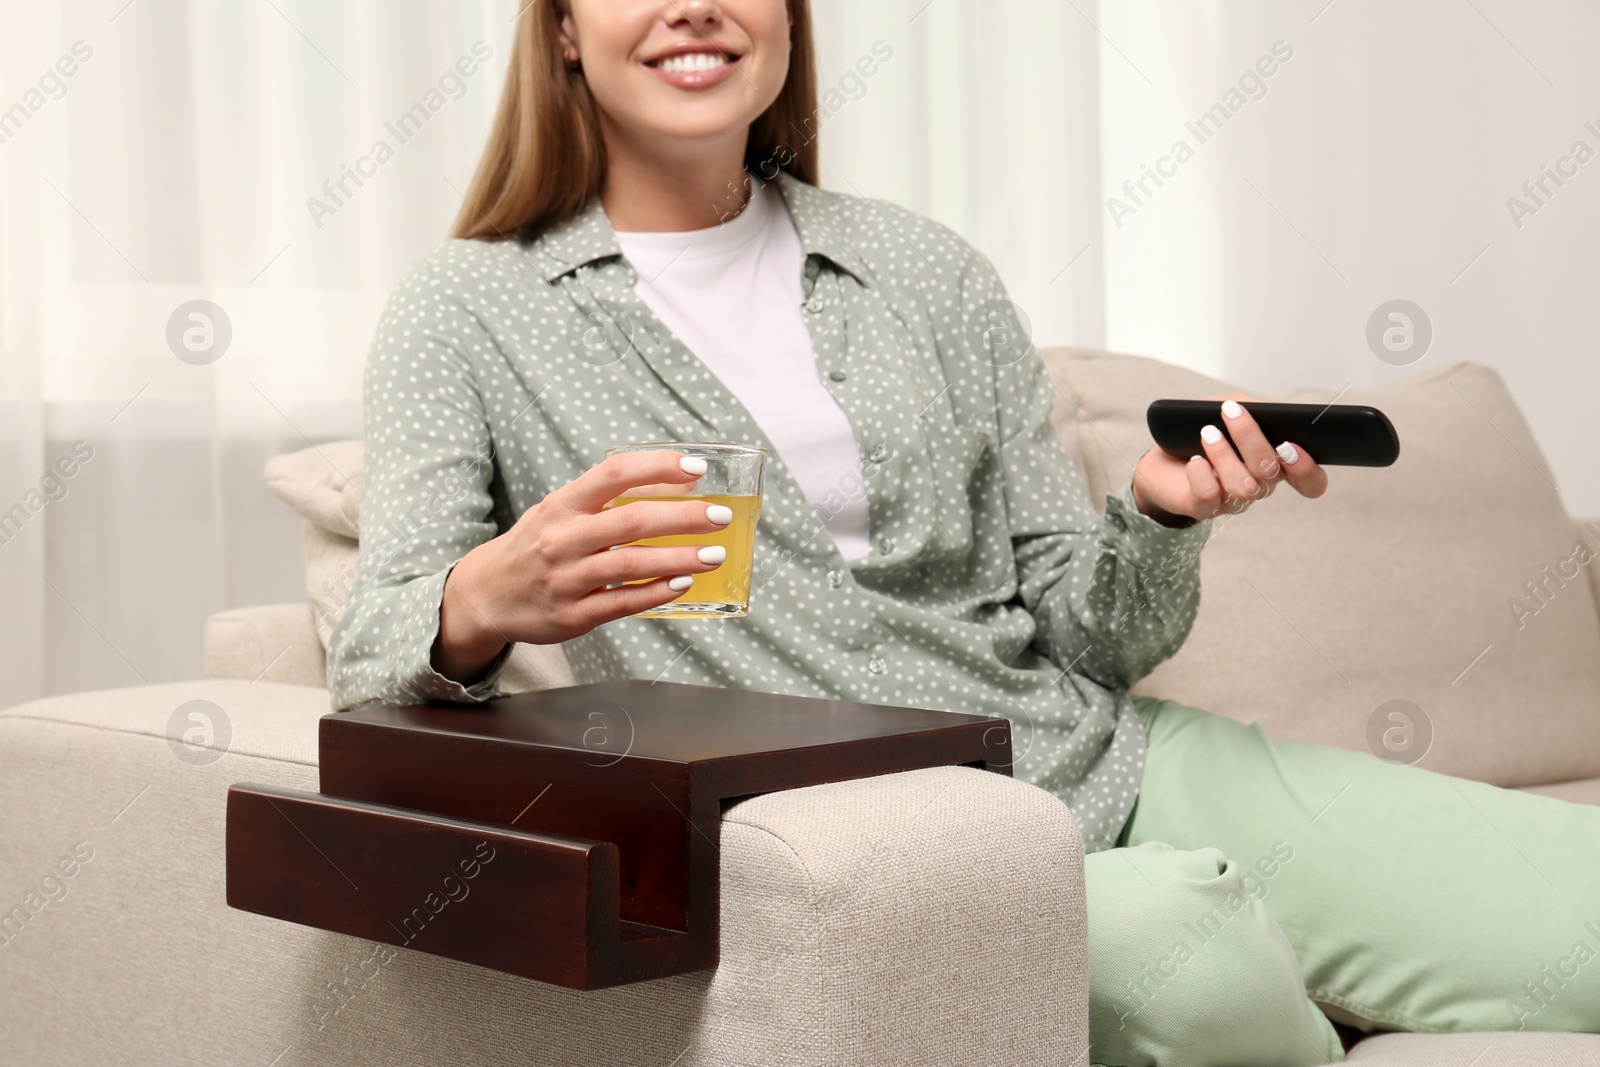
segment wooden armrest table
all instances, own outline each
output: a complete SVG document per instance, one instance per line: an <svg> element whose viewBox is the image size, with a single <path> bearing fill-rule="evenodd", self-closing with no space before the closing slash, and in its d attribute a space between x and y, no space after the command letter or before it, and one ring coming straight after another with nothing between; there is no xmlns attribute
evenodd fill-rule
<svg viewBox="0 0 1600 1067"><path fill-rule="evenodd" d="M426 705L329 714L320 722L320 794L242 783L229 789L227 820L227 900L232 907L296 923L414 949L568 987L594 989L713 967L718 962L720 821L725 804L754 794L936 766L967 765L1010 774L1010 722L997 718L666 683L627 681L544 690L474 705Z"/></svg>

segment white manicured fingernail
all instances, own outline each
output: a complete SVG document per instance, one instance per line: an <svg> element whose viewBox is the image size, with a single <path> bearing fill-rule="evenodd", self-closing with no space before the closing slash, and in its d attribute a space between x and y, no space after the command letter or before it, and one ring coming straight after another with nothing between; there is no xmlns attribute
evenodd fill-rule
<svg viewBox="0 0 1600 1067"><path fill-rule="evenodd" d="M1216 444L1222 441L1223 437L1222 433L1216 426L1207 424L1201 429L1201 436L1203 441L1208 444Z"/></svg>
<svg viewBox="0 0 1600 1067"><path fill-rule="evenodd" d="M703 475L708 471L707 462L703 457L686 455L680 458L680 467L685 473L697 476Z"/></svg>
<svg viewBox="0 0 1600 1067"><path fill-rule="evenodd" d="M689 589L693 582L693 576L689 575L684 575L671 578L667 583L670 589L680 592Z"/></svg>
<svg viewBox="0 0 1600 1067"><path fill-rule="evenodd" d="M1283 462L1287 465L1293 465L1299 460L1299 454L1296 448L1290 443L1286 441L1277 446L1276 450Z"/></svg>
<svg viewBox="0 0 1600 1067"><path fill-rule="evenodd" d="M725 561L727 554L726 546L716 545L701 547L697 553L698 560L705 564L719 564Z"/></svg>
<svg viewBox="0 0 1600 1067"><path fill-rule="evenodd" d="M708 505L706 515L708 520L719 525L726 525L732 521L733 513L730 507L718 504Z"/></svg>
<svg viewBox="0 0 1600 1067"><path fill-rule="evenodd" d="M1236 419L1243 413L1243 409L1239 403L1230 399L1223 403L1221 409L1223 414L1229 419Z"/></svg>

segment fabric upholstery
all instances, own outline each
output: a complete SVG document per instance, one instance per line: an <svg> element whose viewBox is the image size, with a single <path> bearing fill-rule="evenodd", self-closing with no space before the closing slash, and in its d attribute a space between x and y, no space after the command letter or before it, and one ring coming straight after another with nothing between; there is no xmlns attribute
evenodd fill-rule
<svg viewBox="0 0 1600 1067"><path fill-rule="evenodd" d="M1068 1064L1080 1061L1087 1039L1081 843L1071 813L1050 794L997 774L957 766L755 796L728 809L722 837L722 961L716 970L590 993L572 991L227 909L223 881L224 795L231 782L250 781L316 789L316 723L329 706L325 690L225 679L52 698L0 712L7 773L0 775L0 907L8 911L41 885L54 895L0 942L0 1061L23 1064L302 1064L667 1065ZM215 763L187 763L168 742L195 721L174 711L209 701ZM92 855L63 880L52 873L80 842Z"/></svg>
<svg viewBox="0 0 1600 1067"><path fill-rule="evenodd" d="M1588 517L1579 519L1580 535L1590 546L1600 545L1600 517ZM1597 603L1600 604L1600 566L1590 565L1588 569L1592 587Z"/></svg>
<svg viewBox="0 0 1600 1067"><path fill-rule="evenodd" d="M307 601L318 640L325 650L332 631L342 614L343 606L357 578L359 563L358 540L327 529L308 519L304 524L302 550L306 568Z"/></svg>
<svg viewBox="0 0 1600 1067"><path fill-rule="evenodd" d="M1522 787L1527 791L1554 797L1573 803L1600 805L1600 778L1590 778L1571 781L1534 786Z"/></svg>
<svg viewBox="0 0 1600 1067"><path fill-rule="evenodd" d="M1600 1064L1600 1036L1552 1034L1528 1032L1486 1032L1454 1034L1386 1034L1364 1039L1348 1054L1347 1061L1369 1067L1595 1067Z"/></svg>
<svg viewBox="0 0 1600 1067"><path fill-rule="evenodd" d="M204 637L203 677L324 687L326 654L314 628L312 615L304 603L234 609L216 613L207 620Z"/></svg>
<svg viewBox="0 0 1600 1067"><path fill-rule="evenodd" d="M320 528L353 540L359 536L359 499L364 474L361 441L339 441L312 447L299 452L272 457L265 466L264 475L268 488L305 519Z"/></svg>
<svg viewBox="0 0 1600 1067"><path fill-rule="evenodd" d="M1386 469L1337 468L1324 498L1307 501L1285 486L1241 516L1219 517L1202 557L1202 604L1192 633L1179 653L1133 690L1261 724L1273 735L1366 749L1369 721L1385 702L1401 698L1420 706L1432 727L1432 744L1420 766L1508 786L1600 776L1600 618L1584 577L1551 584L1543 606L1529 598L1524 587L1574 555L1579 536L1553 485L1550 470L1501 378L1487 366L1459 363L1416 373L1378 389L1339 396L1340 403L1373 403L1390 416L1402 441L1399 462ZM1151 444L1144 413L1151 399L1239 392L1234 386L1151 359L1061 348L1043 353L1059 391L1055 420L1097 500L1116 488ZM1302 390L1260 399L1329 403L1335 390ZM1539 607L1519 627L1508 604L1515 597ZM1590 536L1591 551L1600 550L1599 529Z"/></svg>

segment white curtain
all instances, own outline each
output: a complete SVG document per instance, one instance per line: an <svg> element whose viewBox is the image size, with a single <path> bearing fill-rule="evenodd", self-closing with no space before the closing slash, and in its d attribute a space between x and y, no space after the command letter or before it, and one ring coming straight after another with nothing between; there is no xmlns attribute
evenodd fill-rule
<svg viewBox="0 0 1600 1067"><path fill-rule="evenodd" d="M838 190L888 199L935 218L955 229L993 259L1040 341L1094 344L1102 338L1099 67L1101 62L1096 0L823 0L816 4L821 90L837 93L822 136L823 184ZM851 68L880 44L892 53L869 78L851 79Z"/></svg>
<svg viewBox="0 0 1600 1067"><path fill-rule="evenodd" d="M0 14L0 109L0 240L0 699L198 676L203 618L222 607L302 598L297 520L262 487L261 466L273 454L360 433L360 371L376 313L400 275L444 237L475 163L499 92L517 4L506 2L110 0L96 2L5 4ZM197 299L222 310L200 321L179 315L177 348L167 338L173 314ZM232 339L221 349L222 315Z"/></svg>

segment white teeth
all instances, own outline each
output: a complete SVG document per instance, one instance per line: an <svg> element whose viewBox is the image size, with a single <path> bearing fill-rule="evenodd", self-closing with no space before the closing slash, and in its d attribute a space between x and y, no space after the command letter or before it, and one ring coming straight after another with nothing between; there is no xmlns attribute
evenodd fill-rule
<svg viewBox="0 0 1600 1067"><path fill-rule="evenodd" d="M682 73L706 71L726 65L728 60L725 55L718 53L688 53L664 59L657 66L664 72Z"/></svg>

